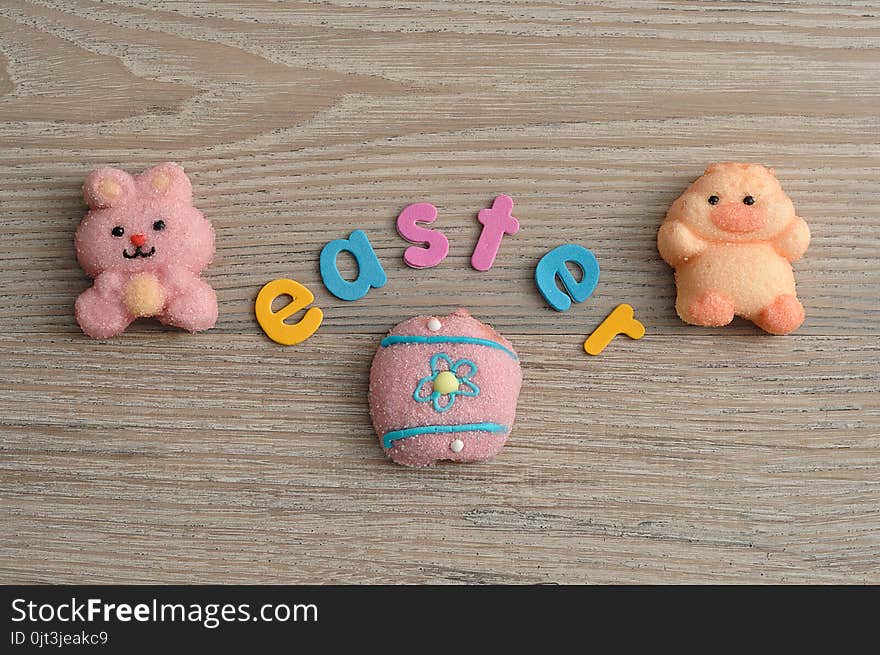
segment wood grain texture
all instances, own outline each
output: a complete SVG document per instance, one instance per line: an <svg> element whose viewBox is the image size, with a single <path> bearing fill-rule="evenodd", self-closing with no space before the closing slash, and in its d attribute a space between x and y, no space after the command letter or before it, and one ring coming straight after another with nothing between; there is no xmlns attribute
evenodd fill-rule
<svg viewBox="0 0 880 655"><path fill-rule="evenodd" d="M29 2L5 0L0 12L0 582L880 582L880 145L880 4L871 2L408 2ZM220 295L221 321L210 333L190 336L141 320L121 338L99 344L82 336L73 320L72 301L89 283L76 263L71 236L84 211L78 187L92 166L114 164L134 172L167 159L183 162L194 181L196 202L218 229L218 257L206 274ZM793 336L772 339L742 321L720 331L687 327L674 315L672 274L657 254L654 234L668 205L708 161L753 159L773 166L814 233L812 246L795 271L808 322ZM411 471L386 462L369 422L366 394L369 362L383 332L415 313L445 313L461 304L511 338L523 358L525 383L512 442L492 464ZM251 306L262 283L291 276L313 290L327 317L319 333L301 346L283 349L265 339L254 320ZM390 279L361 302L342 303L324 291L316 265L321 246L357 226L368 232ZM597 253L603 276L594 298L562 315L545 308L531 281L538 257L561 242L580 242ZM406 269L393 222L404 205L432 201L451 244L450 257L436 270ZM523 230L505 242L493 270L479 274L467 265L479 228L474 215L500 192L513 195ZM630 302L649 331L642 341L617 340L598 358L582 354L583 337L619 302Z"/></svg>

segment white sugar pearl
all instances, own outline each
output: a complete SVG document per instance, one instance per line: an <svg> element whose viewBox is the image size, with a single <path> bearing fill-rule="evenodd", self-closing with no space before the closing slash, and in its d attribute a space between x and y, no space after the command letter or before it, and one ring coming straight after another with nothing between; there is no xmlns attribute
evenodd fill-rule
<svg viewBox="0 0 880 655"><path fill-rule="evenodd" d="M464 447L463 441L459 439L455 439L450 445L451 450L455 453L458 453L462 451Z"/></svg>
<svg viewBox="0 0 880 655"><path fill-rule="evenodd" d="M431 318L427 324L427 328L431 331L435 332L440 330L442 326L440 321L436 318Z"/></svg>

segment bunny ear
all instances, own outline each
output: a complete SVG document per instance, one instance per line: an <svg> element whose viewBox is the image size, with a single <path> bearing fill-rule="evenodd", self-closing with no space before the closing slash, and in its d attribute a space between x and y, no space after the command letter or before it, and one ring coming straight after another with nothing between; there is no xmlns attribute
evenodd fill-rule
<svg viewBox="0 0 880 655"><path fill-rule="evenodd" d="M87 176L83 186L83 198L91 209L107 208L119 204L133 192L133 181L130 175L124 171L115 168L103 167L94 170Z"/></svg>
<svg viewBox="0 0 880 655"><path fill-rule="evenodd" d="M191 183L182 166L171 162L167 162L148 169L138 176L138 182L144 193L154 196L162 196L173 197L188 203L192 201L192 188Z"/></svg>

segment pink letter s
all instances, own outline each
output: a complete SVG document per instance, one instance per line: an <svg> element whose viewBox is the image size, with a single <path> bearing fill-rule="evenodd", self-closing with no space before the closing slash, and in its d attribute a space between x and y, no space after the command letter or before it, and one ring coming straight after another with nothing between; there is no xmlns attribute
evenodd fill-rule
<svg viewBox="0 0 880 655"><path fill-rule="evenodd" d="M442 232L417 225L417 222L432 224L437 216L437 208L429 203L417 203L408 206L399 214L397 221L397 230L402 237L412 243L423 244L428 247L411 246L404 251L404 260L407 265L413 268L428 268L436 266L445 259L448 254L449 248L448 240Z"/></svg>

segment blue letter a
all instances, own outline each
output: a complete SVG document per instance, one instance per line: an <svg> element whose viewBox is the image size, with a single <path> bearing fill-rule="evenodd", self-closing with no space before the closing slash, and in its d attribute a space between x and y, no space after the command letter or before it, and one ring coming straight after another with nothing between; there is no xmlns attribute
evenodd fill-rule
<svg viewBox="0 0 880 655"><path fill-rule="evenodd" d="M351 233L349 239L338 239L327 243L320 252L319 267L323 282L328 291L342 300L351 301L357 300L365 296L371 288L380 288L386 284L387 278L365 232L357 230ZM349 281L343 278L337 267L337 257L342 250L351 253L358 265L358 274L355 280Z"/></svg>

